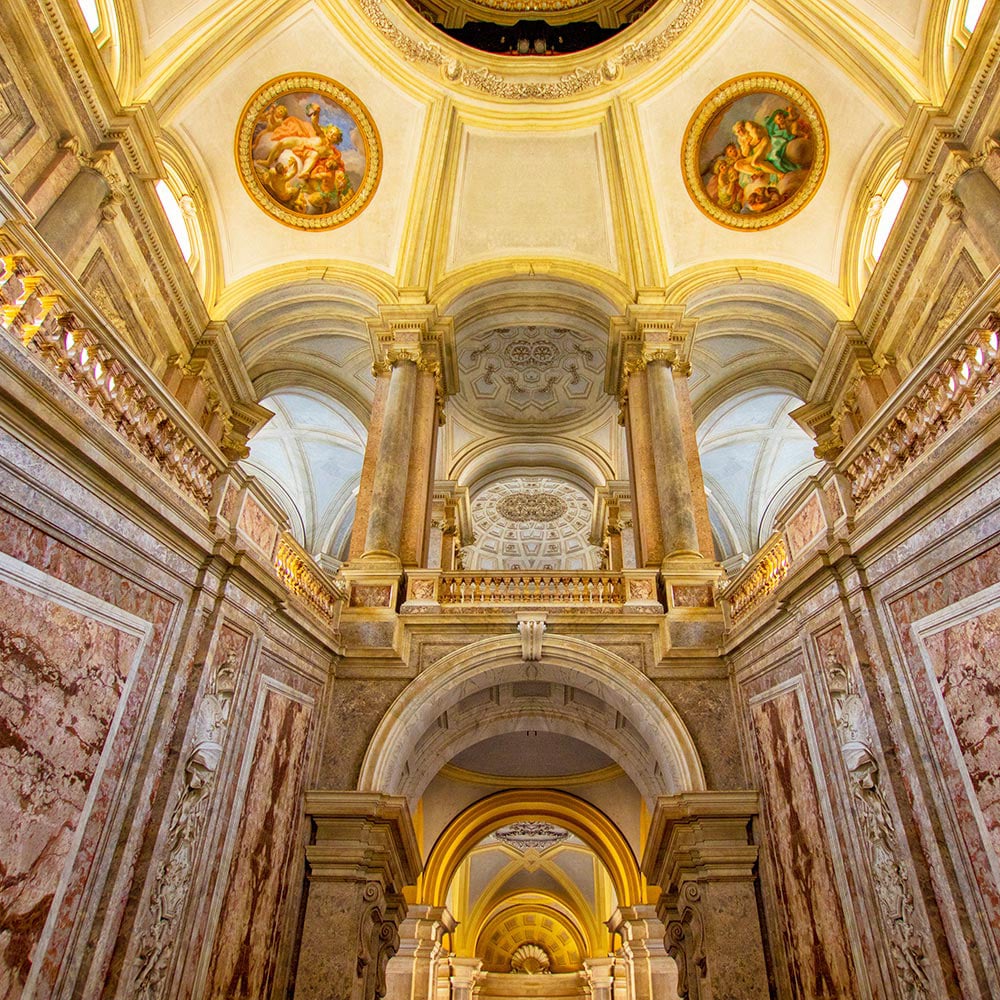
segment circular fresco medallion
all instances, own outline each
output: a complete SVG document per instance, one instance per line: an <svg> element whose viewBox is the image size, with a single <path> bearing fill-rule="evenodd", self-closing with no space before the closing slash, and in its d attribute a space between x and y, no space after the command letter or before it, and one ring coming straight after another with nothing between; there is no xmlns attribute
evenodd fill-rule
<svg viewBox="0 0 1000 1000"><path fill-rule="evenodd" d="M368 111L353 93L329 78L304 74L279 77L262 86L244 107L236 135L236 156L239 174L248 193L264 211L286 225L308 230L326 230L346 223L368 204L378 184L383 163L380 137Z"/></svg>
<svg viewBox="0 0 1000 1000"><path fill-rule="evenodd" d="M762 229L781 223L797 213L808 202L820 184L825 170L828 150L825 122L813 99L802 87L780 76L752 75L731 80L716 90L697 111L686 129L682 153L682 171L687 189L701 210L718 223L736 229Z"/></svg>

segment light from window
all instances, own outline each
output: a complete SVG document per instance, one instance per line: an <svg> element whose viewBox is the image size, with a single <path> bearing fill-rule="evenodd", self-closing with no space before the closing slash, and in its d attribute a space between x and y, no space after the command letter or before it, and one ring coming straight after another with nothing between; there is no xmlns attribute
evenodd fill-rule
<svg viewBox="0 0 1000 1000"><path fill-rule="evenodd" d="M873 237L872 250L872 257L876 262L880 259L893 225L900 211L908 186L906 180L900 180L886 199L880 213Z"/></svg>
<svg viewBox="0 0 1000 1000"><path fill-rule="evenodd" d="M985 0L968 0L963 23L965 28L970 34L975 30L985 5Z"/></svg>
<svg viewBox="0 0 1000 1000"><path fill-rule="evenodd" d="M78 0L78 4L88 28L92 34L97 32L101 26L101 20L97 4L97 0Z"/></svg>
<svg viewBox="0 0 1000 1000"><path fill-rule="evenodd" d="M155 187L166 216L170 224L185 261L190 259L192 252L192 245L184 213L179 202L167 184L162 180L157 180Z"/></svg>

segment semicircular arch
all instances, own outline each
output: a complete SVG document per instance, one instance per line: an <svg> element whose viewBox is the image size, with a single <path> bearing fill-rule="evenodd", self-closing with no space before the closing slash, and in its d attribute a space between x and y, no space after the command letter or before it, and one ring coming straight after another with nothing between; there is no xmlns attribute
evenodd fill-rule
<svg viewBox="0 0 1000 1000"><path fill-rule="evenodd" d="M418 889L418 902L433 906L445 906L450 885L459 866L475 845L500 828L527 815L557 825L573 834L590 847L607 870L621 906L643 905L648 902L649 891L628 842L617 826L599 809L583 799L565 792L547 789L515 789L496 793L474 803L461 812L440 835L431 850Z"/></svg>
<svg viewBox="0 0 1000 1000"><path fill-rule="evenodd" d="M572 636L552 635L545 637L542 660L529 665L531 678L580 689L618 712L631 723L653 753L662 781L664 794L706 788L700 757L687 727L670 701L644 674L622 658L590 642ZM413 680L390 706L375 732L363 762L358 784L359 790L405 795L409 768L417 746L442 713L474 693L525 678L526 666L522 659L519 635L490 637L448 654ZM422 793L423 787L411 787L406 790L416 796Z"/></svg>

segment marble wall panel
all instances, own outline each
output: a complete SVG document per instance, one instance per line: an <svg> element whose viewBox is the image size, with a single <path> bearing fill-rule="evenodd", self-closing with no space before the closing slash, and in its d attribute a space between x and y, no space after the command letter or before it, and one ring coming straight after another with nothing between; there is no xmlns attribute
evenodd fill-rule
<svg viewBox="0 0 1000 1000"><path fill-rule="evenodd" d="M792 994L797 1000L860 997L830 847L831 842L816 777L816 761L806 733L807 719L799 683L795 682L764 693L751 701L751 721L767 831L766 840L771 857L780 933L788 960Z"/></svg>
<svg viewBox="0 0 1000 1000"><path fill-rule="evenodd" d="M276 969L280 931L287 919L284 907L292 871L291 861L299 852L302 782L312 706L292 692L269 686L262 688L259 726L244 781L245 793L208 973L209 978L204 997L214 1000L269 997Z"/></svg>
<svg viewBox="0 0 1000 1000"><path fill-rule="evenodd" d="M817 494L813 493L807 502L789 521L785 531L790 554L794 558L824 531L826 524L824 514Z"/></svg>
<svg viewBox="0 0 1000 1000"><path fill-rule="evenodd" d="M29 983L37 996L48 995L56 971L55 962L39 962L45 948L70 931L74 908L94 860L94 845L82 837L89 816L106 812L108 791L100 788L102 771L114 775L122 756L112 744L124 742L128 727L122 711L149 633L149 625L6 556L0 559L0 814L5 818L0 843L3 866L0 882L0 998L20 997Z"/></svg>
<svg viewBox="0 0 1000 1000"><path fill-rule="evenodd" d="M997 684L997 664L1000 660L1000 584L1000 550L993 549L891 603L896 634L904 650L925 730L944 780L944 794L951 800L958 826L995 935L1000 935L1000 704L1000 689Z"/></svg>

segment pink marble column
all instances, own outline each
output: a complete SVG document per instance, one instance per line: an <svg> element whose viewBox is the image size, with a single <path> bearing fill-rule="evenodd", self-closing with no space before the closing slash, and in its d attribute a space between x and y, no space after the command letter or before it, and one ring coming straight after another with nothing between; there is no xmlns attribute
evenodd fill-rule
<svg viewBox="0 0 1000 1000"><path fill-rule="evenodd" d="M407 914L402 887L414 884L421 868L419 849L405 798L352 791L316 791L306 794L306 811L315 831L307 851L308 887L295 982L294 1000L376 1000L387 995L386 967L399 945L399 926Z"/></svg>
<svg viewBox="0 0 1000 1000"><path fill-rule="evenodd" d="M678 967L678 996L695 1000L730 997L742 1000L771 1000L755 889L757 849L749 840L749 823L758 810L758 794L753 791L685 792L659 798L653 815L642 863L643 874L662 889L656 912L667 928L666 948Z"/></svg>
<svg viewBox="0 0 1000 1000"><path fill-rule="evenodd" d="M413 432L415 395L417 386L417 363L412 358L403 356L392 361L392 370L376 461L363 558L390 559L399 560L404 506Z"/></svg>
<svg viewBox="0 0 1000 1000"><path fill-rule="evenodd" d="M671 364L667 360L654 357L647 362L646 370L653 453L656 472L656 482L663 536L664 558L699 556L699 540L693 505L691 483L681 425L681 420Z"/></svg>

